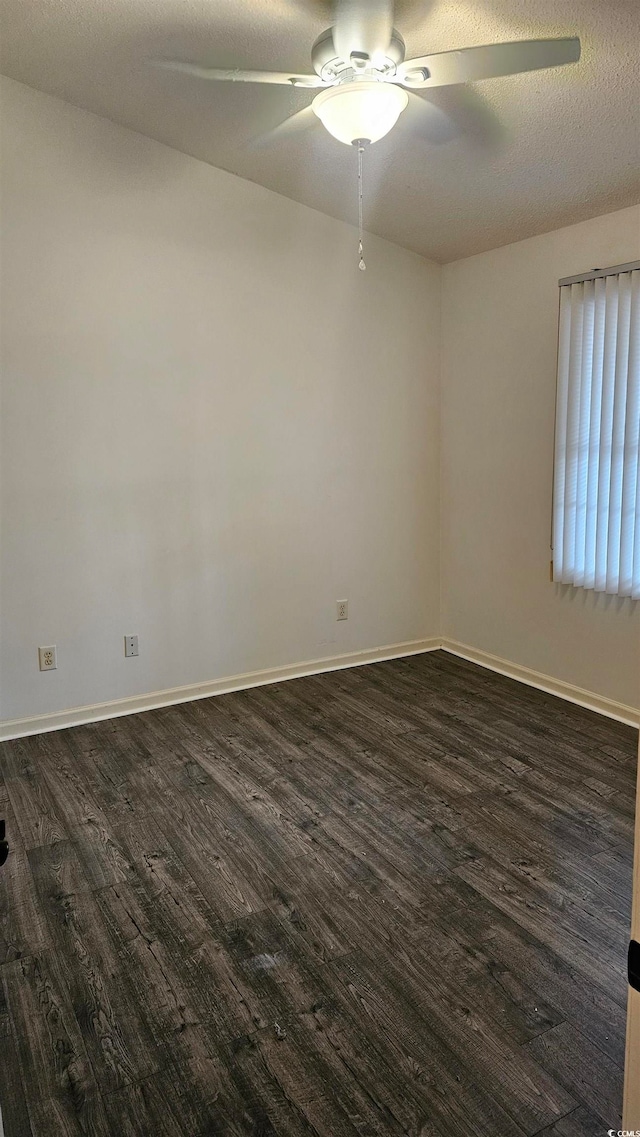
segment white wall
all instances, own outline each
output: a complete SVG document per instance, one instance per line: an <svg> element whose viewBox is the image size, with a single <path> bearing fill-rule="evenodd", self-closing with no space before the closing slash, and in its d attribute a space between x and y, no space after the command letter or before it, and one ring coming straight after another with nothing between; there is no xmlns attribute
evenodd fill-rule
<svg viewBox="0 0 640 1137"><path fill-rule="evenodd" d="M7 79L2 84L2 283L1 714L4 719L35 715L273 666L437 635L439 620L438 537L438 408L440 268L377 238L368 239L368 273L358 272L355 231L323 215ZM38 672L37 645L58 645L58 671ZM123 634L140 634L140 658L124 660ZM349 598L349 622L335 623L335 600Z"/></svg>
<svg viewBox="0 0 640 1137"><path fill-rule="evenodd" d="M557 324L557 279L563 275L640 256L640 209L622 211L446 266L436 266L375 237L368 240L369 271L358 273L354 230L327 217L21 85L2 80L2 327L0 573L0 719L31 716L439 634L630 706L639 706L640 605L551 584L548 575ZM443 342L442 509L439 516L439 347ZM58 671L38 672L37 645L58 644ZM139 659L124 660L122 636L140 634ZM335 623L335 600L350 599L349 622ZM439 537L442 541L442 620L439 609ZM440 275L444 276L444 311L440 328Z"/></svg>
<svg viewBox="0 0 640 1137"><path fill-rule="evenodd" d="M442 625L445 636L635 708L640 706L640 603L549 583L550 533L557 338L558 278L640 258L640 209L634 207L445 266L443 280L442 473Z"/></svg>

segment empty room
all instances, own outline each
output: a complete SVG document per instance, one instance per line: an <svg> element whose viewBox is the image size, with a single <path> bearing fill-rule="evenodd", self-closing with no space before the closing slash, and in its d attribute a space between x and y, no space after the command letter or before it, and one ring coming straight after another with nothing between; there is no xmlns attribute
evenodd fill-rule
<svg viewBox="0 0 640 1137"><path fill-rule="evenodd" d="M633 0L135 0L1 0L0 46L0 1137L599 1137L640 1132L640 815L636 812L640 670L640 11Z"/></svg>

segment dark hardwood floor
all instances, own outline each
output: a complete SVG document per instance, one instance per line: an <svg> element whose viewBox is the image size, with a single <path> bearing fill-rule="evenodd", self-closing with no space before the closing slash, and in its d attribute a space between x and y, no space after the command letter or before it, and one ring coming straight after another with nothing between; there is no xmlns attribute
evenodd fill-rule
<svg viewBox="0 0 640 1137"><path fill-rule="evenodd" d="M0 874L0 1092L6 1137L258 1135L465 1137L597 1137L620 1126L637 735L634 730L440 652L298 680L0 745L0 816L6 817L11 854Z"/></svg>

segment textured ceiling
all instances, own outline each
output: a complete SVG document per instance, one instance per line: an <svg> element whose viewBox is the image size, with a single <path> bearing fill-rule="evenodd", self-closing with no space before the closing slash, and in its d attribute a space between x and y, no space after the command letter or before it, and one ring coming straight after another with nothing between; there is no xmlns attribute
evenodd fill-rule
<svg viewBox="0 0 640 1137"><path fill-rule="evenodd" d="M394 21L407 42L407 56L505 40L578 34L584 47L580 64L428 93L437 108L424 124L405 111L392 133L366 154L365 225L369 230L439 261L448 261L640 201L640 90L638 79L640 4L635 0L399 0ZM266 144L255 140L311 100L314 92L275 87L206 82L148 66L149 58L173 57L213 66L310 71L310 48L315 37L330 24L330 5L321 0L2 0L2 72L343 220L356 221L355 153L327 135L319 124L310 131ZM440 130L442 110L446 111L454 129Z"/></svg>

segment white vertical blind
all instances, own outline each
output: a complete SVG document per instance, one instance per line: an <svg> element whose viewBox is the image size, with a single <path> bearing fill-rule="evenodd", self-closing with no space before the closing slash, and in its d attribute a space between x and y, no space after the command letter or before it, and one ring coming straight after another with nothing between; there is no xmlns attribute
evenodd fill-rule
<svg viewBox="0 0 640 1137"><path fill-rule="evenodd" d="M562 286L560 290L560 314L554 490L553 542L554 580L640 600L640 268Z"/></svg>

